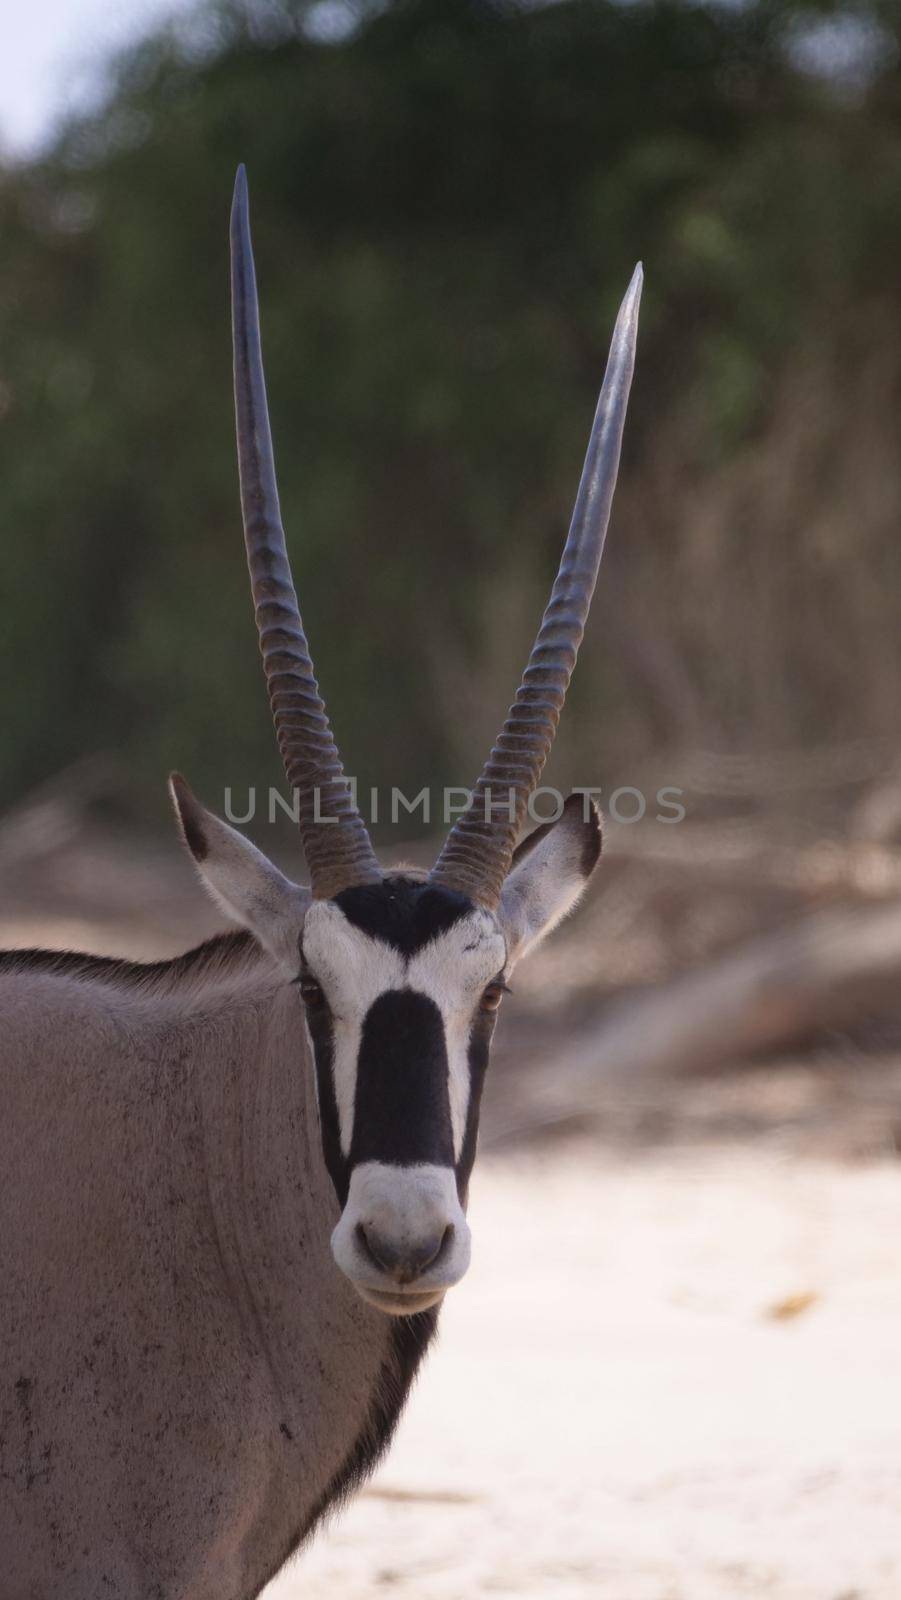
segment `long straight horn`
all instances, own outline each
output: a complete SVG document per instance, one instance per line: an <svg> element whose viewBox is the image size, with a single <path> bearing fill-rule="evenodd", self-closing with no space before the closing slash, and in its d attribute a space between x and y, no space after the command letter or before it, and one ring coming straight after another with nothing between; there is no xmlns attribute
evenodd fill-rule
<svg viewBox="0 0 901 1600"><path fill-rule="evenodd" d="M242 164L237 173L231 217L231 257L235 403L241 498L247 556L261 651L278 742L290 786L297 798L299 824L314 896L328 899L349 886L380 881L381 873L342 766L315 677L295 591L280 513L262 360L257 293L250 233L246 174Z"/></svg>
<svg viewBox="0 0 901 1600"><path fill-rule="evenodd" d="M634 364L642 274L639 263L619 312L573 515L555 584L516 697L466 810L454 826L431 873L431 881L457 889L491 910L497 905L530 798L537 785L554 738L583 633L598 574L618 470L623 430Z"/></svg>

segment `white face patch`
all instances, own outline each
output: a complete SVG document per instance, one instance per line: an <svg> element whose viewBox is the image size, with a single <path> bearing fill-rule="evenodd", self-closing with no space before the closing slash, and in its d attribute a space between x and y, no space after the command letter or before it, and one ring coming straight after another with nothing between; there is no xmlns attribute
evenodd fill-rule
<svg viewBox="0 0 901 1600"><path fill-rule="evenodd" d="M332 1014L334 1046L333 1070L342 1154L347 1156L351 1148L359 1055L365 1016L378 997L390 991L407 990L427 996L440 1012L444 1026L448 1066L448 1092L455 1161L460 1159L466 1125L470 1088L468 1050L471 1027L482 991L503 969L506 956L505 940L493 916L485 910L474 909L409 957L352 924L334 902L315 901L306 913L303 937L304 956L311 973L323 989Z"/></svg>

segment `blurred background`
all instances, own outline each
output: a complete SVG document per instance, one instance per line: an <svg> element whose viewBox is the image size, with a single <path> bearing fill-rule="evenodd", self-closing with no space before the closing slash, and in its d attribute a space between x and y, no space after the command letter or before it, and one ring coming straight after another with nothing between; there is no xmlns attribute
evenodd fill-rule
<svg viewBox="0 0 901 1600"><path fill-rule="evenodd" d="M310 640L348 769L384 794L473 781L512 696L557 564L617 306L638 257L647 271L637 372L603 578L546 782L598 786L610 815L604 865L582 911L522 971L500 1027L473 1206L478 1255L387 1465L374 1485L271 1592L275 1596L652 1600L891 1600L901 1592L901 1268L901 616L901 13L896 0L558 0L554 4L448 0L249 0L232 4L39 0L5 29L0 103L0 940L156 956L181 950L217 926L175 844L162 780L177 765L212 807L280 780L247 592L233 454L226 226L236 162L247 162L283 511ZM434 847L418 819L373 829L389 858ZM293 831L261 818L248 831L299 874ZM680 791L679 823L656 801L662 788Z"/></svg>

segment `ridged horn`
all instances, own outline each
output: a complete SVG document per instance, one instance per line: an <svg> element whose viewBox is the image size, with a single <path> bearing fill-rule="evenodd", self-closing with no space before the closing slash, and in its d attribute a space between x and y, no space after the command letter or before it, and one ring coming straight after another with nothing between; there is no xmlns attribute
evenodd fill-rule
<svg viewBox="0 0 901 1600"><path fill-rule="evenodd" d="M278 742L288 781L297 799L298 819L314 896L328 899L349 886L377 882L382 875L343 769L315 676L292 577L280 512L261 351L258 302L250 231L246 173L242 164L236 178L230 228L235 405L241 499L246 549L260 647Z"/></svg>
<svg viewBox="0 0 901 1600"><path fill-rule="evenodd" d="M430 880L461 892L490 909L496 908L528 805L550 751L581 641L602 556L619 463L621 443L633 371L643 273L639 262L618 315L575 506L556 581L515 700L473 792L469 807L454 825L430 874Z"/></svg>

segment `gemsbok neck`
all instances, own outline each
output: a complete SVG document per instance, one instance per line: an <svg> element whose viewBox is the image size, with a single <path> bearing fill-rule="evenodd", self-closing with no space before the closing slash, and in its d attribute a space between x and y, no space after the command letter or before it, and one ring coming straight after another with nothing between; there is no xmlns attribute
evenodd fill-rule
<svg viewBox="0 0 901 1600"><path fill-rule="evenodd" d="M340 1212L323 1160L313 1071L299 995L252 937L229 933L172 962L146 965L35 950L0 954L0 1065L21 1059L26 1031L33 1051L28 1077L11 1075L8 1109L20 1128L34 1131L4 1157L4 1183L29 1194L27 1225L8 1241L5 1271L10 1305L20 1279L28 1316L16 1328L0 1326L4 1347L27 1378L35 1428L53 1425L58 1460L41 1505L74 1549L85 1542L67 1524L66 1482L98 1471L103 1423L83 1386L103 1379L127 1415L147 1405L140 1372L151 1366L159 1437L203 1435L208 1444L184 1451L175 1474L160 1471L168 1456L162 1448L142 1459L140 1494L149 1539L162 1541L185 1518L183 1549L236 1540L230 1561L249 1595L261 1588L328 1509L352 1491L385 1450L417 1369L435 1329L435 1312L395 1320L364 1304L330 1257L330 1238ZM45 1234L70 1261L67 1360L56 1374L41 1367L33 1353L54 1345L58 1295L33 1272L36 1241ZM222 1481L241 1484L242 1504L202 1505L209 1441L234 1464ZM36 1189L29 1152L40 1139L66 1157L48 1164ZM274 1532L259 1552L245 1545L240 1530L250 1521ZM147 1356L129 1371L119 1352L130 1348L137 1328ZM126 1276L108 1241L121 1236L131 1241ZM39 993L40 1021L20 1001L32 980ZM196 1593L175 1567L172 1593Z"/></svg>

